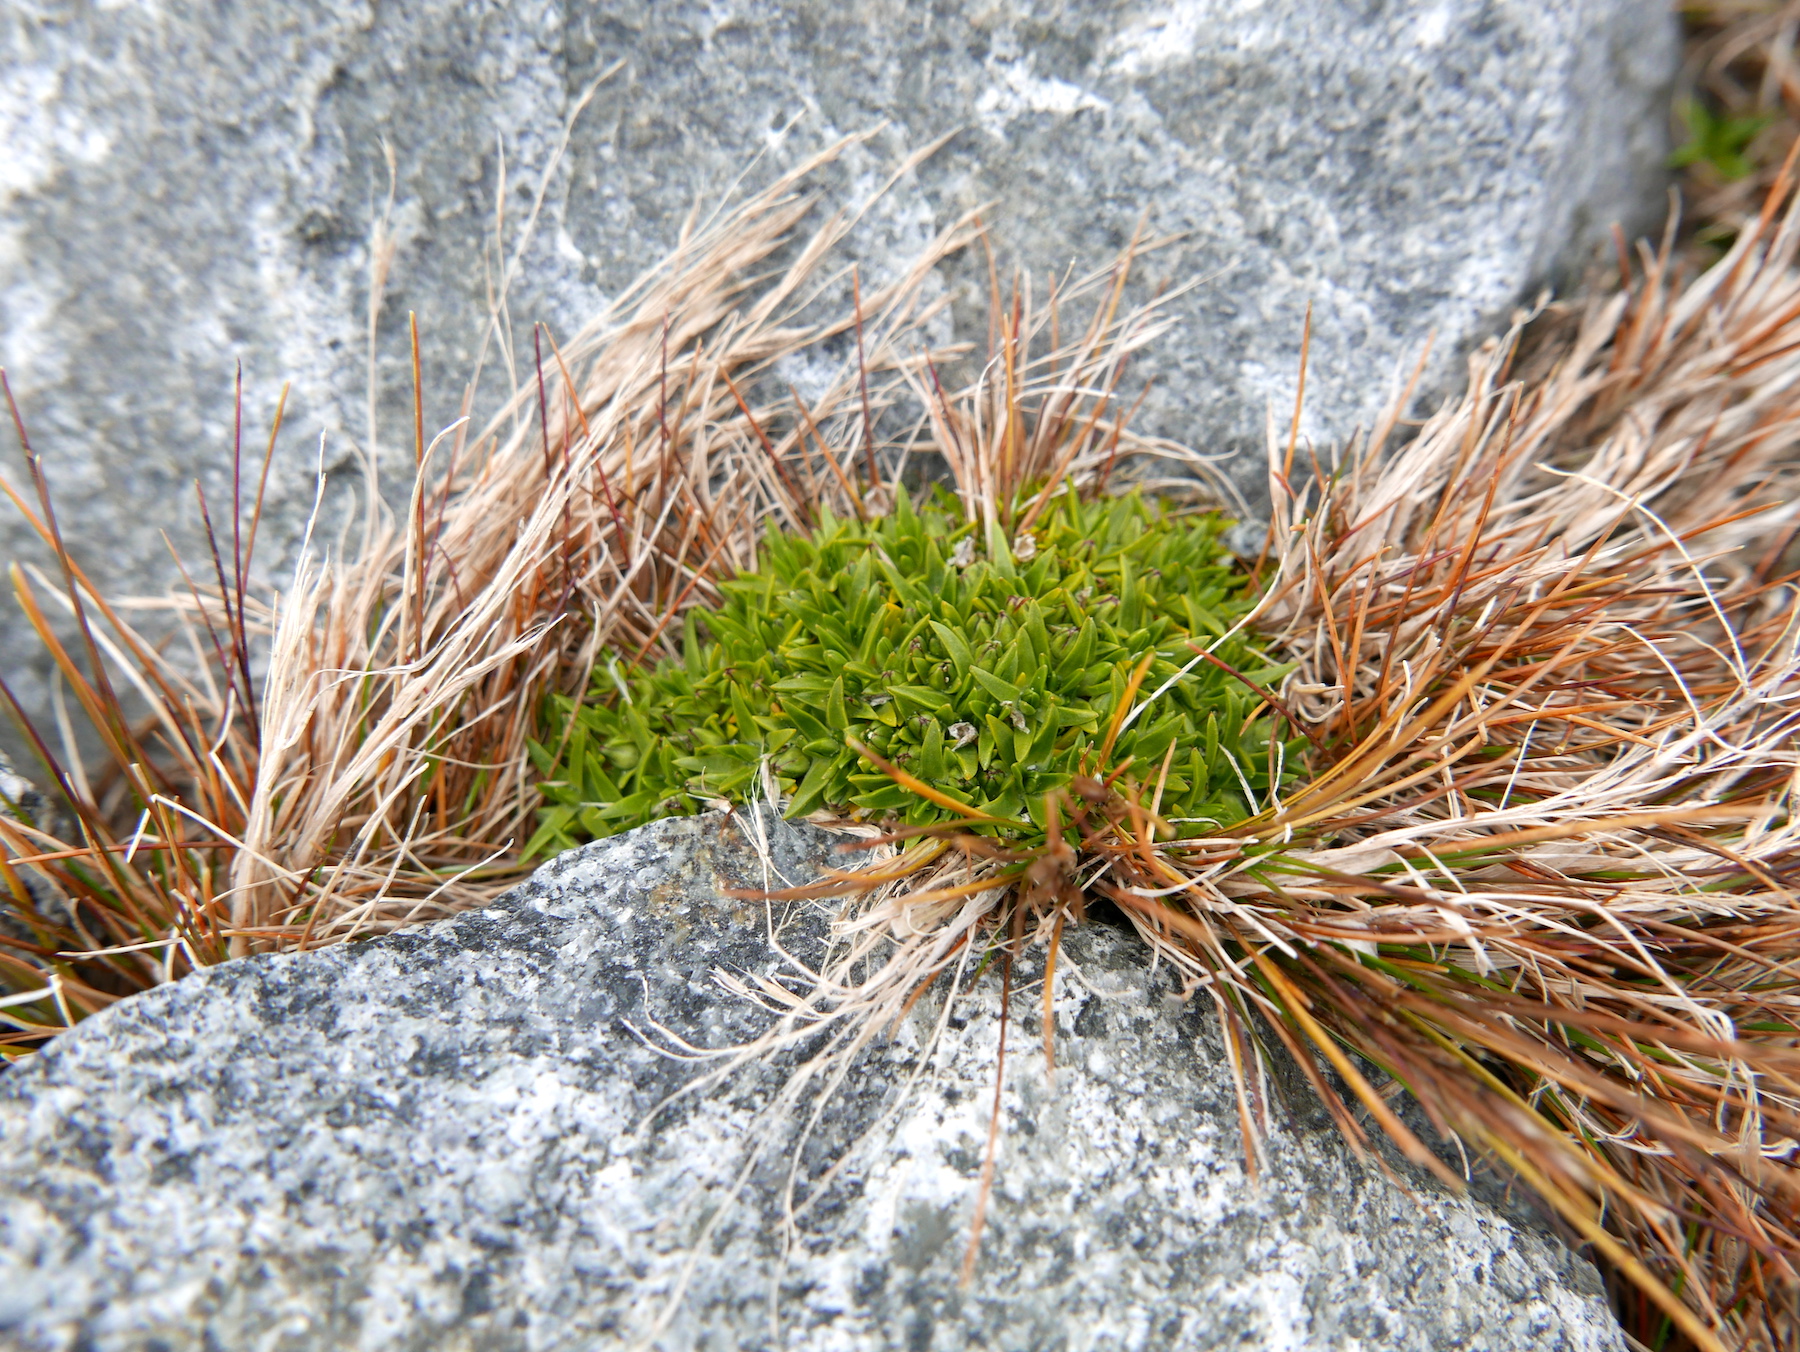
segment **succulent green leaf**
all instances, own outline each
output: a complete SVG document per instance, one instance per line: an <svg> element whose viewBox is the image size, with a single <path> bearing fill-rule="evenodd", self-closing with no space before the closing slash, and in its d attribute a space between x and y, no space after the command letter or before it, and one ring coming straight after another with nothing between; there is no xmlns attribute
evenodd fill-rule
<svg viewBox="0 0 1800 1352"><path fill-rule="evenodd" d="M1023 693L1021 688L984 670L979 665L971 668L970 673L981 686L998 700L1016 702L1021 698Z"/></svg>
<svg viewBox="0 0 1800 1352"><path fill-rule="evenodd" d="M827 694L825 707L827 725L834 731L841 732L849 728L849 717L846 709L844 679L840 673L833 682Z"/></svg>
<svg viewBox="0 0 1800 1352"><path fill-rule="evenodd" d="M967 675L973 663L972 655L967 643L962 635L947 625L933 620L930 626L954 664L959 681Z"/></svg>

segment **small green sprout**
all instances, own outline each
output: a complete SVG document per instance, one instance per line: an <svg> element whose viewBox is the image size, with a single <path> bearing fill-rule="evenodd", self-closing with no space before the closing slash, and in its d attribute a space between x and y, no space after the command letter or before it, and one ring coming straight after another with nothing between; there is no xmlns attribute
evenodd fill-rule
<svg viewBox="0 0 1800 1352"><path fill-rule="evenodd" d="M1708 163L1726 182L1740 180L1752 174L1757 166L1745 153L1752 141L1776 119L1765 115L1738 117L1712 111L1698 100L1688 99L1680 105L1680 114L1689 131L1690 140L1671 154L1669 162L1671 168L1681 168L1700 162Z"/></svg>
<svg viewBox="0 0 1800 1352"><path fill-rule="evenodd" d="M721 605L687 615L683 660L629 673L603 662L583 700L552 696L545 742L530 747L545 802L528 858L721 801L742 803L776 790L792 819L822 811L921 826L966 817L945 799L1019 827L979 829L1027 841L1044 835L1045 798L1081 775L1108 776L1149 804L1161 783L1159 814L1184 836L1215 833L1265 807L1270 787L1297 770L1297 744L1272 743L1272 717L1258 693L1286 675L1231 626L1253 605L1218 538L1227 522L1215 515L1171 515L1136 496L1089 502L1062 491L1027 535L966 524L945 491L918 512L903 497L895 513L870 525L826 516L809 536L769 531L760 568L720 584ZM1147 656L1150 663L1128 707L1131 679Z"/></svg>

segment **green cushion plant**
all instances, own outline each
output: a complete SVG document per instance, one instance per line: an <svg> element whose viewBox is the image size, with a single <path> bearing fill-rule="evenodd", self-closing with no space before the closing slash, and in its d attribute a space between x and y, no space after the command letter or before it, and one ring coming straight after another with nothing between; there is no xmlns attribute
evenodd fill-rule
<svg viewBox="0 0 1800 1352"><path fill-rule="evenodd" d="M607 664L580 700L552 695L546 742L531 746L546 806L527 853L540 855L719 801L742 803L777 787L792 818L820 811L922 825L985 816L988 834L1042 837L1046 798L1079 776L1108 777L1158 811L1167 834L1212 835L1266 806L1269 790L1296 767L1295 746L1275 741L1268 706L1255 690L1284 676L1233 626L1254 604L1219 537L1227 522L1215 514L1175 514L1137 495L1085 501L1072 490L1055 494L1027 533L964 522L954 499L942 489L919 511L902 497L894 513L869 524L825 514L808 535L768 531L760 567L721 584L720 604L687 612L682 659L631 672ZM1129 722L1127 712L1151 693L1156 697Z"/></svg>

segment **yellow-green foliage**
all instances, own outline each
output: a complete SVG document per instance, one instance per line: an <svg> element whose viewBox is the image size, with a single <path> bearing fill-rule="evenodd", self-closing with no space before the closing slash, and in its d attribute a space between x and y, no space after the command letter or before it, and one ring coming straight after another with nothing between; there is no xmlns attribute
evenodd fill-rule
<svg viewBox="0 0 1800 1352"><path fill-rule="evenodd" d="M823 808L922 825L959 816L899 783L849 745L853 739L940 792L1037 834L1045 796L1079 773L1108 773L1123 764L1149 797L1173 743L1160 809L1185 835L1212 832L1257 810L1294 751L1271 740L1270 716L1248 684L1280 680L1242 635L1223 636L1252 603L1218 540L1224 521L1215 515L1171 516L1136 495L1087 503L1064 491L1025 537L963 523L946 495L917 512L903 499L894 514L870 524L826 517L809 536L768 531L761 568L722 584L722 605L687 617L683 660L628 674L607 665L580 704L555 696L548 747L566 734L561 757L534 745L546 805L530 853L552 851L723 799L741 803L764 792L763 759L795 817ZM1136 665L1155 651L1137 700L1193 665L1118 734L1105 767L1098 755ZM1243 680L1195 654L1204 647Z"/></svg>

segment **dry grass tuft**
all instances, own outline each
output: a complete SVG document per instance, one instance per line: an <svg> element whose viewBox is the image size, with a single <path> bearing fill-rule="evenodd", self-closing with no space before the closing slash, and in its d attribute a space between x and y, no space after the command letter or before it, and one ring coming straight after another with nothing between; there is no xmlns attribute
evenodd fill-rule
<svg viewBox="0 0 1800 1352"><path fill-rule="evenodd" d="M942 395L939 363L964 351L930 352L922 331L949 298L928 298L933 265L977 237L973 219L959 221L897 275L867 290L833 252L856 222L840 213L798 235L815 203L802 182L845 141L733 209L690 224L680 247L567 342L536 329L516 394L477 432L463 419L429 440L416 424L417 479L403 520L372 496L333 547L308 549L283 593L259 595L249 580L262 493L240 466L231 510L212 505L208 564L171 600L114 605L94 589L62 538L24 425L17 425L34 493L4 488L61 562L60 578L15 572L15 590L106 753L100 767L82 767L70 725L33 739L44 774L72 809L72 827L0 817L0 834L23 874L7 883L29 935L0 935L0 962L19 991L8 1008L9 1045L24 1048L120 995L231 955L333 942L439 916L491 896L515 880L538 800L526 750L547 691L581 692L597 660L637 662L677 652L683 612L715 598L714 582L752 565L767 521L803 531L823 505L843 515L883 512L945 430L979 452L1000 437L1021 457L1011 474L1140 456L1200 459L1129 433L1111 395L1130 354L1159 332L1150 314L1119 311L1123 266L1062 286L1064 300L1100 295L1102 315L1049 363L1016 375L1043 395L1048 418L1028 442L986 403ZM174 647L145 639L132 617L173 611L180 622ZM1056 321L1023 298L1006 323L1034 336ZM798 355L814 390L805 400L783 378ZM46 873L61 900L33 900L32 869ZM133 695L152 712L135 724L124 710ZM58 619L71 620L80 641L60 640Z"/></svg>
<svg viewBox="0 0 1800 1352"><path fill-rule="evenodd" d="M1794 803L1800 624L1788 551L1796 526L1796 222L1786 176L1725 258L1689 287L1674 285L1668 250L1643 254L1624 291L1566 316L1566 334L1513 377L1519 329L1472 360L1468 392L1394 456L1378 460L1379 438L1303 488L1276 473L1269 621L1302 665L1287 692L1324 747L1327 767L1264 816L1263 836L1284 841L1281 864L1189 873L1195 969L1298 1033L1318 1026L1405 1084L1435 1123L1511 1165L1616 1269L1637 1283L1635 1328L1660 1343L1672 1324L1696 1345L1792 1345L1796 1322L1798 1054ZM1247 909L1272 940L1253 975L1229 957ZM1376 1100L1345 1074L1374 1117Z"/></svg>
<svg viewBox="0 0 1800 1352"><path fill-rule="evenodd" d="M1718 264L1684 284L1665 249L1628 260L1620 294L1536 317L1472 357L1469 386L1398 450L1384 446L1401 410L1362 442L1327 456L1282 435L1271 446L1272 517L1251 624L1301 667L1266 701L1307 736L1307 764L1227 837L1174 840L1160 827L1154 768L1102 763L1045 806L1051 829L1028 850L955 830L837 823L889 847L879 866L810 891L848 896L833 957L798 985L755 990L782 1018L756 1054L827 1034L799 1074L827 1087L859 1048L941 978L957 989L1033 944L1055 946L1093 898L1109 898L1225 1019L1251 1169L1269 1116L1260 1064L1290 1054L1359 1149L1378 1132L1454 1187L1459 1178L1396 1112L1402 1088L1441 1132L1513 1169L1619 1277L1626 1325L1648 1345L1783 1348L1799 1337L1800 912L1793 805L1800 618L1790 567L1800 418L1800 227L1785 174ZM672 653L680 618L753 562L765 519L804 532L819 512L876 515L942 465L972 520L1000 523L1014 503L1065 484L1090 495L1127 476L1175 489L1158 465L1204 470L1199 456L1130 433L1127 358L1159 332L1156 310L1124 307L1125 260L1044 295L994 281L992 338L971 384L949 391L924 336L932 264L979 237L964 220L891 281L848 291L833 251L854 222L835 216L801 237L814 163L706 223L592 326L563 343L536 329L525 381L487 425L416 434L417 485L400 520L371 499L354 538L307 556L282 594L258 596L248 581L258 514L244 474L210 560L176 604L188 648L153 646L89 584L62 541L34 459L32 495L7 489L57 553L60 579L14 573L15 588L107 754L84 770L67 732L35 741L73 825L0 818L18 932L0 932L9 1045L21 1051L123 994L235 954L340 941L453 911L510 883L538 802L525 750L549 691L578 695L596 668ZM1131 682L1113 723L1142 716L1166 692ZM820 376L804 401L782 378L800 352ZM80 641L63 646L49 597L59 597ZM133 722L121 691L152 711Z"/></svg>

